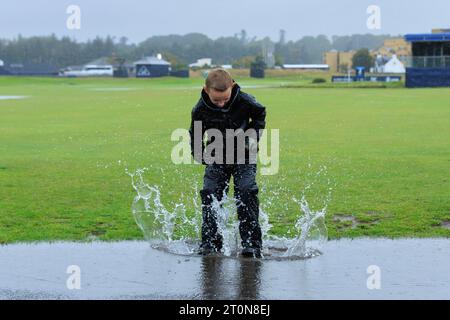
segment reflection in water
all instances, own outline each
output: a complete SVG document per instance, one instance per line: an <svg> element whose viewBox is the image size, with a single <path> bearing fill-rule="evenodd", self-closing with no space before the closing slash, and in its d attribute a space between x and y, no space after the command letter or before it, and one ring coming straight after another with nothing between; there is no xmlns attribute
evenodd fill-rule
<svg viewBox="0 0 450 320"><path fill-rule="evenodd" d="M202 257L201 271L202 299L227 299L235 300L244 299L251 300L260 298L260 277L262 261L258 259L228 259L223 257L213 256Z"/></svg>
<svg viewBox="0 0 450 320"><path fill-rule="evenodd" d="M223 299L224 292L221 291L227 287L224 282L225 278L225 273L223 269L223 260L219 257L206 256L202 257L201 270L201 279L203 299L207 300L216 299Z"/></svg>
<svg viewBox="0 0 450 320"><path fill-rule="evenodd" d="M239 281L239 294L237 299L260 299L260 274L262 262L260 259L239 259L240 266Z"/></svg>

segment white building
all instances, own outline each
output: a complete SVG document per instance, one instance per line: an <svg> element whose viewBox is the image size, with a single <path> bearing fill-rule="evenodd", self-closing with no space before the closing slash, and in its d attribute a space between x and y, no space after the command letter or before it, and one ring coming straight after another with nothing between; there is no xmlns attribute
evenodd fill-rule
<svg viewBox="0 0 450 320"><path fill-rule="evenodd" d="M198 59L197 62L189 64L189 66L190 68L197 67L201 68L204 67L212 66L212 59L210 58L201 58L203 59Z"/></svg>
<svg viewBox="0 0 450 320"><path fill-rule="evenodd" d="M74 66L65 68L60 74L61 76L72 77L88 77L103 76L112 77L114 73L114 69L112 64L108 63L106 58L100 58L89 63L83 66Z"/></svg>
<svg viewBox="0 0 450 320"><path fill-rule="evenodd" d="M404 73L407 71L406 70L402 62L398 59L396 55L394 54L390 60L385 64L383 69L384 73Z"/></svg>
<svg viewBox="0 0 450 320"><path fill-rule="evenodd" d="M62 76L71 77L80 77L101 76L113 76L113 65L107 66L89 65L85 65L81 69L69 68L63 71Z"/></svg>

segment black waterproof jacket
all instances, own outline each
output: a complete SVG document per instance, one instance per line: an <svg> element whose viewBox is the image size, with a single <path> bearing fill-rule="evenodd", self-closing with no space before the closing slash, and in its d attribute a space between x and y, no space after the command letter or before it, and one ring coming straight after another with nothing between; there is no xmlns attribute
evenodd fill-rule
<svg viewBox="0 0 450 320"><path fill-rule="evenodd" d="M192 155L197 162L204 163L203 154L205 147L203 140L205 132L210 129L219 129L223 136L226 137L226 129L231 129L235 130L240 129L244 131L251 128L256 130L258 142L265 125L266 111L264 106L257 102L254 97L241 91L239 85L235 84L232 90L232 94L229 102L222 108L217 107L211 102L207 93L202 90L200 99L193 109L192 113L190 130L191 148ZM194 122L201 121L202 125L202 133L201 154L199 150L195 153L194 144ZM223 145L226 150L226 141L224 138ZM212 142L209 138L206 145Z"/></svg>

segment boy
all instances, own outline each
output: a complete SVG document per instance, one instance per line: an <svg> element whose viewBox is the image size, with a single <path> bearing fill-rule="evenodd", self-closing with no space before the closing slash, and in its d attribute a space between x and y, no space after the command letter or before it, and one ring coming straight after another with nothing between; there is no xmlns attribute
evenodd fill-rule
<svg viewBox="0 0 450 320"><path fill-rule="evenodd" d="M236 200L240 234L243 248L242 253L243 257L261 257L262 240L261 235L261 229L258 221L259 213L258 187L256 181L256 162L257 144L264 128L266 114L265 107L258 103L255 98L241 91L239 87L233 80L228 72L222 69L213 69L208 75L199 101L192 111L192 115L190 131L192 155L196 161L206 165L203 188L200 192L202 201L202 239L200 247L200 253L206 255L212 254L222 249L222 235L218 232L217 219L217 213L212 206L214 199L221 200L224 193L228 191L228 185L232 175L234 180L234 196ZM218 139L222 139L223 150L215 150L213 159L207 157L205 152L212 143L216 143ZM236 134L231 140L225 138L231 129L235 132L245 132L242 144L236 143L237 138ZM202 139L206 131L208 139L205 147ZM197 128L201 128L201 134L195 134ZM246 133L255 132L253 138ZM222 134L222 138L216 136L218 132ZM253 150L253 161L251 154Z"/></svg>

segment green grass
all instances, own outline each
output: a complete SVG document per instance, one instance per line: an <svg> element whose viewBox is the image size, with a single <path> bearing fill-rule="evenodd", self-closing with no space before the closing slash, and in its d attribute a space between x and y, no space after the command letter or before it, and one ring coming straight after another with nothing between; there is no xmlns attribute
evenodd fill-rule
<svg viewBox="0 0 450 320"><path fill-rule="evenodd" d="M130 179L125 173L125 169L149 168L145 177L149 183L161 185L164 203L170 208L176 203L193 195L192 185L201 185L203 167L193 165L176 166L171 163L170 152L175 143L169 141L172 130L189 126L191 110L198 98L202 79L69 79L0 77L0 95L24 95L30 98L22 100L0 100L0 243L41 240L85 240L94 236L103 240L140 239L142 235L131 214L131 205L134 195ZM298 206L291 200L293 196L300 198L303 193L315 210L321 208L331 186L332 196L327 208L327 223L330 238L367 236L408 237L450 236L450 230L440 226L443 221L450 221L450 89L404 89L398 84L391 84L386 88L354 88L348 85L310 84L310 79L284 78L258 80L238 79L238 83L251 86L246 91L253 94L268 108L268 128L280 129L281 157L279 175L259 177L262 204L273 224L273 233L283 234L292 229L299 214ZM340 215L353 216L358 222L355 227L333 218ZM132 88L128 91L98 91L112 88ZM327 172L315 174L325 166ZM192 207L188 202L188 211L192 214Z"/></svg>

